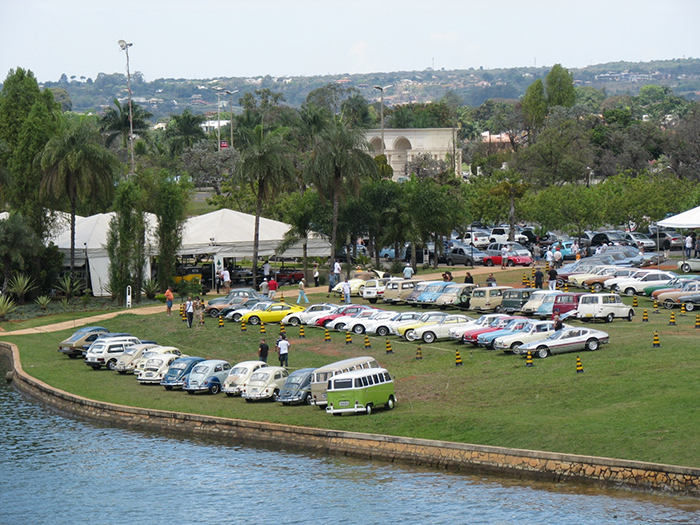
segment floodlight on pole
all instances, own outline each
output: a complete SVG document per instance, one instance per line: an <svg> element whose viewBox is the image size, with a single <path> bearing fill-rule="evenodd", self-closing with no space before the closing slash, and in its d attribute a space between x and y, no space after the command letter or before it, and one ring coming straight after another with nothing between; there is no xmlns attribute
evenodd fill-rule
<svg viewBox="0 0 700 525"><path fill-rule="evenodd" d="M217 127L218 151L221 151L221 138L220 111L220 95L231 95L238 92L238 90L231 91L220 87L215 87L213 88L217 93L217 119L218 123ZM228 146L233 147L233 120L232 105L232 101L230 101L231 121L230 119L231 133L231 144Z"/></svg>
<svg viewBox="0 0 700 525"><path fill-rule="evenodd" d="M129 121L129 133L130 155L131 167L130 174L135 173L134 141L133 128L132 91L130 81L130 76L129 55L128 48L134 44L132 43L128 43L124 40L119 40L118 43L122 51L126 52L127 87L128 91Z"/></svg>
<svg viewBox="0 0 700 525"><path fill-rule="evenodd" d="M384 104L383 100L384 98L384 91L394 86L392 85L383 86L375 85L374 88L380 91L380 112L381 118L380 116L381 126L381 153L383 156L385 151L384 134Z"/></svg>

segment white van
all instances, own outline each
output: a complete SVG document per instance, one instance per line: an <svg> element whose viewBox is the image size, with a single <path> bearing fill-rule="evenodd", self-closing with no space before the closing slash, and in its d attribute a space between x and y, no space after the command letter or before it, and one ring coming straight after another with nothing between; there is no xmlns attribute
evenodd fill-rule
<svg viewBox="0 0 700 525"><path fill-rule="evenodd" d="M615 293L601 293L599 294L583 294L579 299L577 318L585 321L599 319L603 319L607 322L611 322L616 318L625 318L631 322L634 315L634 309L624 303L619 295Z"/></svg>

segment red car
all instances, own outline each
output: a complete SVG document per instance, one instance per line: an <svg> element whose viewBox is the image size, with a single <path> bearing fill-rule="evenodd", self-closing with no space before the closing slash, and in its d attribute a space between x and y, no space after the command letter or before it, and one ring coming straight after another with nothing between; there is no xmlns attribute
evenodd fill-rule
<svg viewBox="0 0 700 525"><path fill-rule="evenodd" d="M276 271L275 276L276 281L281 285L286 284L294 284L300 281L304 276L304 272L295 268L287 267L282 266Z"/></svg>
<svg viewBox="0 0 700 525"><path fill-rule="evenodd" d="M503 329L508 323L514 319L525 319L520 316L508 316L502 317L493 320L488 326L466 331L462 338L463 343L467 344L468 342L474 346L477 346L477 339L480 334L487 333Z"/></svg>
<svg viewBox="0 0 700 525"><path fill-rule="evenodd" d="M361 310L371 309L373 310L375 309L371 307L366 305L347 305L334 313L318 318L315 323L315 326L325 327L328 323L337 318L341 316L352 315L356 314Z"/></svg>
<svg viewBox="0 0 700 525"><path fill-rule="evenodd" d="M517 266L515 265L529 266L533 263L533 259L529 256L519 255L508 255L507 260L507 266ZM502 262L502 258L501 255L489 255L483 258L483 264L486 266L500 266Z"/></svg>

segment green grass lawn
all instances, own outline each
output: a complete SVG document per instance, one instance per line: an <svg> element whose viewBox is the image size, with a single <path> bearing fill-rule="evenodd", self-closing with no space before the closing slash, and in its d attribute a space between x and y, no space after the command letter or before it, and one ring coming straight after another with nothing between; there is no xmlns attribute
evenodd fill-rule
<svg viewBox="0 0 700 525"><path fill-rule="evenodd" d="M363 338L353 334L351 345L346 345L344 334L332 332L332 343L324 343L322 330L307 328L305 340L298 337L298 328L288 327L287 332L291 343L290 368L317 367L348 357L371 354L396 377L397 407L392 411L377 411L371 416L330 417L316 407L300 406L286 407L273 402L247 403L240 398L168 392L159 386L140 386L133 376L123 376L105 370L94 371L79 360L71 360L57 352L58 343L73 331L3 338L18 344L26 372L52 385L90 398L129 405L307 426L628 459L700 467L700 408L697 400L699 389L700 330L694 329L695 315L677 316L677 326L668 326L669 311L653 314L650 302L642 298L634 321L595 325L611 334L611 342L596 352L580 352L585 374L576 374L576 353L534 360L534 367L528 368L521 357L444 342L421 346L423 359L415 360L417 345L390 338L394 355L385 354L385 338L371 338L372 349L364 350ZM237 324L227 322L222 330L212 319L203 327L188 330L178 317L125 315L100 323L115 331L128 331L140 337L179 347L186 354L237 362L255 358L260 335L258 327L249 326L244 334ZM498 281L519 283L522 270L502 273ZM267 340L275 340L279 325L267 325ZM654 329L658 330L662 348L652 348ZM455 350L461 353L464 366L455 367ZM643 309L648 308L650 323L641 323ZM275 365L275 354L268 360Z"/></svg>

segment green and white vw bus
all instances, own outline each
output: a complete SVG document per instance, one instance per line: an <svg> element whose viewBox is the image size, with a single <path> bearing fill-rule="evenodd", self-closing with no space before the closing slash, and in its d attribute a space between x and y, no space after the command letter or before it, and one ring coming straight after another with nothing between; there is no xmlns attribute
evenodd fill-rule
<svg viewBox="0 0 700 525"><path fill-rule="evenodd" d="M360 370L339 374L329 379L328 383L326 412L335 415L364 412L369 415L375 407L384 405L389 411L394 408L396 400L393 380L386 369L380 368Z"/></svg>
<svg viewBox="0 0 700 525"><path fill-rule="evenodd" d="M318 406L322 409L327 403L327 385L329 380L333 377L340 374L356 370L367 369L378 369L379 365L373 357L369 356L357 357L335 362L317 369L313 374L310 387L314 405Z"/></svg>

